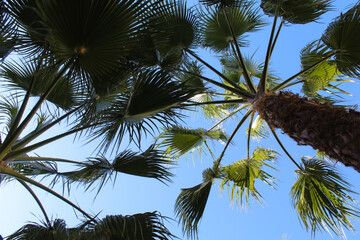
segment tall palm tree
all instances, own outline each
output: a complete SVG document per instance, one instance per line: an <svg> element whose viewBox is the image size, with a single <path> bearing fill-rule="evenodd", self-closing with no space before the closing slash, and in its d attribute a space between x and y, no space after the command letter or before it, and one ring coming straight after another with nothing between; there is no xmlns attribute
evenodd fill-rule
<svg viewBox="0 0 360 240"><path fill-rule="evenodd" d="M185 64L177 69L179 79L197 90L197 94L188 105L200 108L206 116L217 120L211 129L190 129L177 126L165 129L158 139L158 146L164 148L168 155L176 158L190 151L209 151L214 158L214 167L203 171L203 182L191 188L186 188L182 190L175 204L175 210L186 234L196 236L199 222L203 214L212 185L216 179L220 179L221 186L228 186L230 197L241 205L247 205L250 194L260 202L261 198L255 187L255 180L259 179L273 187L276 179L265 171L266 167L274 168L270 163L265 163L273 153L269 150L263 150L262 154L254 153L250 155L250 138L263 136L271 132L286 154L298 168L297 174L298 178L291 191L293 203L304 226L314 232L324 230L340 235L344 234L342 228L354 229L349 219L359 217L359 210L352 204L353 200L346 192L351 192L349 185L332 166L315 158L311 159L305 158L299 163L290 154L277 136L275 129L278 128L295 140L300 145L308 145L318 150L318 155L327 157L353 167L359 172L359 113L355 110L334 104L334 96L346 92L339 88L340 84L359 77L359 47L358 42L360 35L360 2L331 22L319 40L309 43L301 52L302 70L286 80L278 78L272 74L269 64L283 25L304 24L317 21L321 15L330 9L332 0L285 1L279 0L262 0L260 4L252 1L220 0L221 1L201 0L205 7L199 8L199 41L203 47L222 55L221 62L223 68L222 72L213 67L192 49L184 47L183 51L195 61ZM242 47L246 45L245 33L259 30L264 24L257 3L264 13L274 19L264 62L259 64L251 57L243 56ZM221 162L229 145L238 131L248 121L247 158L226 166L222 166ZM219 128L227 120L239 114L243 115L229 138L221 138L219 133L215 139L227 142L219 156L215 156L207 143L210 134L215 130L226 136ZM203 68L207 68L220 77L221 82L205 76ZM302 86L303 97L286 89L295 85ZM321 89L331 93L330 97L321 94ZM212 85L222 90L213 90Z"/></svg>
<svg viewBox="0 0 360 240"><path fill-rule="evenodd" d="M160 126L168 127L177 122L179 117L175 110L185 108L182 103L194 96L194 91L181 82L173 78L166 68L179 65L184 57L183 53L173 46L183 43L177 39L183 35L183 41L188 42L193 30L191 22L185 34L181 34L176 38L167 38L165 33L169 32L170 23L175 24L189 13L176 10L187 8L173 2L126 0L93 1L85 0L70 1L46 0L10 0L1 2L1 44L16 51L15 57L4 62L1 67L2 86L10 91L1 101L0 105L2 125L5 130L1 133L0 156L0 184L15 180L23 186L36 201L44 216L44 224L28 224L7 239L30 239L49 238L73 239L63 221L51 221L41 201L32 189L32 186L42 189L65 202L82 214L86 220L86 239L91 236L95 239L112 239L121 237L125 239L170 239L174 237L166 228L162 222L163 217L157 213L146 213L124 218L116 215L100 220L52 189L60 182L65 187L75 184L83 184L86 190L98 182L98 194L103 185L119 173L123 173L156 179L162 182L169 182L173 174L168 169L174 163L151 144L145 151L135 152L128 150L119 152L119 148L124 136L128 136L130 141L139 146L143 135L154 132ZM84 162L65 159L40 156L32 152L37 149L57 140L73 134L86 135L90 142L94 138L101 138L97 155ZM57 135L38 141L39 137L59 123L67 123L67 127ZM69 171L60 171L60 163L75 167ZM50 186L43 185L40 180L51 177ZM54 232L55 225L60 228L60 233ZM0 56L3 60L8 55L4 53ZM102 234L110 230L110 235Z"/></svg>
<svg viewBox="0 0 360 240"><path fill-rule="evenodd" d="M185 233L195 237L213 182L219 178L221 187L228 187L231 197L240 205L249 203L250 195L260 202L262 197L255 185L258 179L275 188L276 179L267 170L272 168L278 154L270 149L259 147L250 155L250 138L266 134L266 124L285 152L298 168L298 179L292 189L292 198L300 219L306 228L315 231L328 230L341 235L342 227L353 229L349 218L359 217L359 211L352 203L350 186L333 167L316 159L304 159L299 163L293 159L279 139L274 129L280 128L299 143L313 146L333 158L356 167L358 153L357 112L329 104L330 100L318 92L325 89L335 94L342 91L337 84L344 82L343 76L357 77L359 68L358 48L359 28L359 3L335 20L320 39L306 46L301 54L303 70L284 81L270 74L269 63L279 35L284 24L303 24L315 21L329 9L331 0L261 0L261 9L274 19L265 60L260 64L244 56L241 49L247 42L244 34L258 30L265 25L256 2L244 0L199 0L205 7L189 10L184 1L96 0L9 0L5 3L11 20L15 22L18 40L14 47L22 58L22 62L6 61L2 67L2 76L8 83L7 87L23 93L2 101L5 129L0 148L0 171L2 183L16 179L34 198L44 214L46 231L54 225L41 203L28 184L38 187L61 199L82 213L92 226L104 226L101 221L53 190L53 186L63 179L65 187L76 182L88 188L98 181L100 190L113 174L125 173L168 181L172 175L165 166L172 163L171 156L178 157L191 150L209 151L214 158L214 166L203 172L203 182L191 188L183 189L176 202L175 209ZM85 162L78 162L66 159L34 156L32 151L71 134L85 135L89 140L100 139L99 154ZM226 151L240 128L249 120L247 157L226 166L221 164ZM180 126L178 109L186 109L197 105L207 117L219 120L209 129L188 129ZM144 134L153 134L160 127L166 130L157 137L157 147L151 146L144 152L136 153L128 151L120 152L119 148L125 137L140 147ZM200 45L222 55L223 72L215 69L193 51ZM69 122L69 129L55 136L39 142L33 142L46 131L61 122ZM219 126L239 113L243 115L233 133L228 136ZM227 143L217 158L208 143L214 139ZM282 90L297 84L302 85L306 98ZM59 162L78 165L78 169L64 172L57 169ZM206 66L223 80L219 81L204 76L203 70ZM37 176L51 176L52 180L49 188L40 183ZM158 239L167 239L172 237L162 225ZM339 127L323 136L322 125L327 130L335 123ZM35 118L38 124L30 131L24 131ZM21 236L29 228L25 226L17 232ZM112 223L119 217L113 216L104 222ZM114 160L109 160L108 153L115 152ZM38 99L32 107L29 100L34 97ZM342 139L342 144L328 140ZM12 21L4 21L4 27ZM219 90L213 90L210 86L216 86ZM91 231L102 232L95 227Z"/></svg>

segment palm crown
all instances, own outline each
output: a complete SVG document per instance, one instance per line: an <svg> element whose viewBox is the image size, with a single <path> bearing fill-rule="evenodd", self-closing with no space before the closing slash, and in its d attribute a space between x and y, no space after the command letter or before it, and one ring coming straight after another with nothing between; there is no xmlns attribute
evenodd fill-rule
<svg viewBox="0 0 360 240"><path fill-rule="evenodd" d="M299 143L309 145L332 158L352 166L359 172L359 113L333 104L329 98L320 94L321 89L335 94L343 92L338 85L349 80L345 77L358 78L360 63L358 41L360 34L359 3L332 22L319 40L308 44L301 53L302 71L285 80L280 79L270 73L269 62L284 24L303 24L315 21L330 8L330 0L283 1L262 0L258 9L259 2L234 0L228 1L200 1L204 7L188 8L183 1L91 0L7 0L2 11L1 20L3 32L1 41L8 51L15 49L23 60L16 62L7 59L2 65L1 74L8 87L25 94L12 95L1 104L6 129L0 148L0 165L1 183L15 179L31 193L44 214L44 224L28 224L7 239L48 239L50 235L58 239L79 237L89 239L103 236L107 239L168 239L174 237L163 224L158 213L146 213L127 217L109 216L101 220L91 215L51 188L62 179L66 185L77 183L89 188L98 180L100 188L115 174L123 173L169 181L172 174L166 166L174 163L174 159L192 150L209 151L214 162L213 167L203 171L203 183L182 190L175 204L175 211L185 233L195 237L214 181L218 179L222 188L227 187L232 200L243 206L249 203L250 196L259 202L263 199L255 185L258 179L275 188L277 179L269 173L278 154L271 149L259 147L250 153L250 137L261 137L271 132L286 154L298 168L296 172L298 178L291 191L293 203L304 226L313 231L329 230L341 236L343 227L353 229L350 218L359 216L358 209L352 203L350 186L330 164L314 158L303 158L300 164L289 153L276 134L275 128L279 128ZM100 139L98 156L84 162L29 155L36 149L71 134L83 134L91 140ZM51 221L40 201L28 184L41 188L66 202L83 214L87 220L77 228L68 229L62 220ZM245 57L241 48L247 44L245 33L260 30L265 24L260 11L274 19L264 62L258 65L252 57ZM222 164L225 153L238 131L244 124L248 124L247 157L227 165ZM205 116L218 121L209 129L192 129L181 127L179 123L182 116L177 110L194 108L204 112ZM120 151L120 144L126 139L140 147L144 135L156 133L159 128L163 129L153 145L143 152ZM221 55L222 72L211 66L194 51L199 45ZM53 137L34 143L35 139L57 124L66 120L71 128ZM228 135L219 126L234 116L243 114L234 131ZM208 143L211 139L226 142L218 157ZM306 98L283 90L300 83ZM56 165L61 162L78 166L74 171L61 172ZM49 188L36 180L37 176L53 176ZM221 82L205 76L203 68L208 68L220 77ZM35 117L38 125L26 134L24 130ZM29 100L38 95L38 101L31 107ZM109 151L115 154L114 160L108 160Z"/></svg>

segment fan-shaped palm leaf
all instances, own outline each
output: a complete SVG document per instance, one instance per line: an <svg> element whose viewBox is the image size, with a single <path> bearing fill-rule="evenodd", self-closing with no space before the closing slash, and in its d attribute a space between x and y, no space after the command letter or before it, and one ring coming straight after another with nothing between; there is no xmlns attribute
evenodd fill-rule
<svg viewBox="0 0 360 240"><path fill-rule="evenodd" d="M342 176L331 166L322 161L315 159L303 159L302 169L296 171L298 178L291 190L291 197L293 200L293 204L297 211L298 216L304 225L306 229L310 229L314 235L315 231L322 230L332 231L337 235L342 235L343 231L342 228L344 227L349 230L354 230L354 228L350 221L350 218L359 217L359 212L357 207L355 207L354 201L348 194L354 192L350 190L350 184L344 180Z"/></svg>
<svg viewBox="0 0 360 240"><path fill-rule="evenodd" d="M312 97L316 96L320 90L329 91L327 92L334 91L333 94L336 92L348 94L347 92L340 89L337 87L342 83L352 81L347 79L343 79L334 61L327 60L329 61L324 61L314 67L310 70L302 74L299 78L304 81L303 85L302 90L307 96ZM314 41L301 50L301 59L302 69L306 69L316 63L329 56L329 49L324 45L317 41Z"/></svg>
<svg viewBox="0 0 360 240"><path fill-rule="evenodd" d="M94 133L95 138L102 134L104 137L103 142L103 146L106 150L114 140L118 145L126 132L128 132L130 141L136 141L139 145L142 132L146 132L150 133L159 127L155 123L155 120L164 127L176 122L181 115L175 113L173 109L178 108L183 108L181 103L191 98L194 94L193 90L188 90L183 84L179 84L173 81L169 75L162 71L156 71L149 70L135 75L132 80L133 84L131 93L120 95L111 107L99 113L98 122L102 123Z"/></svg>
<svg viewBox="0 0 360 240"><path fill-rule="evenodd" d="M5 129L7 133L11 128L19 111L19 105L17 101L17 99L10 97L8 98L4 98L3 101L0 101L0 119L3 125L4 123L5 125Z"/></svg>
<svg viewBox="0 0 360 240"><path fill-rule="evenodd" d="M335 52L335 61L340 72L348 75L355 76L360 76L359 69L360 71L360 47L358 43L360 40L360 3L357 3L354 7L349 10L344 14L341 15L332 22L328 27L324 33L321 39L323 42Z"/></svg>
<svg viewBox="0 0 360 240"><path fill-rule="evenodd" d="M52 66L42 66L38 71L34 60L30 60L29 62L7 62L1 67L1 71L0 73L3 79L7 81L8 85L11 90L16 90L20 89L24 91L28 91L32 81L35 77L35 83L31 93L34 96L41 96L48 89L50 85L58 74L58 69ZM75 95L77 86L66 77L62 77L58 83L46 99L51 102L57 106L65 109L69 109L77 100Z"/></svg>
<svg viewBox="0 0 360 240"><path fill-rule="evenodd" d="M197 93L201 93L205 92L206 89L205 84L201 78L198 76L201 76L203 72L202 66L198 64L198 62L197 61L189 62L185 61L182 67L182 71L180 71L176 74L175 78L184 83L185 87L189 89L193 89Z"/></svg>
<svg viewBox="0 0 360 240"><path fill-rule="evenodd" d="M203 143L207 146L205 142L208 140L215 140L223 142L227 141L228 137L225 132L220 129L217 129L209 131L201 128L195 129L189 129L176 126L169 128L165 129L163 133L157 138L162 141L157 145L160 147L166 148L165 152L173 157L179 157L184 154L192 150L197 150L199 153L204 150ZM211 151L210 149L207 150Z"/></svg>
<svg viewBox="0 0 360 240"><path fill-rule="evenodd" d="M269 133L269 130L267 125L265 121L258 115L253 122L251 126L250 137L255 140L261 140L259 139L264 138L268 137ZM249 134L249 128L247 131L247 134Z"/></svg>
<svg viewBox="0 0 360 240"><path fill-rule="evenodd" d="M303 24L311 22L318 20L321 15L325 13L330 9L330 5L333 0L262 0L261 7L265 13L271 15L275 15L276 11L278 11L278 16L280 16L286 21L295 24Z"/></svg>
<svg viewBox="0 0 360 240"><path fill-rule="evenodd" d="M167 7L160 7L159 9L160 11L154 21L155 26L154 39L156 48L160 51L160 54L168 53L170 50L177 49L181 50L182 49L194 47L196 43L197 35L197 29L198 21L192 10L187 8L185 1L164 1L166 6Z"/></svg>
<svg viewBox="0 0 360 240"><path fill-rule="evenodd" d="M105 240L120 239L129 240L133 239L140 240L146 240L150 239L159 240L165 240L174 239L175 236L171 234L164 224L163 221L167 219L156 212L148 212L144 213L124 216L120 215L115 215L107 216L89 228L91 233L88 239L99 240Z"/></svg>
<svg viewBox="0 0 360 240"><path fill-rule="evenodd" d="M221 180L220 184L222 188L226 185L228 188L229 196L232 201L235 199L237 204L241 207L249 204L250 193L260 204L263 199L261 195L257 190L255 186L255 181L258 179L264 182L270 186L274 188L276 179L268 173L261 169L265 166L274 169L276 169L267 162L275 162L278 154L275 151L259 147L254 150L253 154L250 159L239 160L234 163L227 166L222 167L218 170L220 171L219 177Z"/></svg>
<svg viewBox="0 0 360 240"><path fill-rule="evenodd" d="M68 238L67 230L65 221L61 219L56 219L52 221L50 227L47 223L43 222L40 224L34 222L27 224L9 236L6 237L7 240L63 240L67 240Z"/></svg>
<svg viewBox="0 0 360 240"><path fill-rule="evenodd" d="M258 13L258 9L253 9L253 4L245 4L247 5L233 7L229 9L226 9L226 13L221 9L216 10L211 8L207 8L207 10L202 13L202 23L203 27L201 30L202 39L204 46L208 47L217 52L221 52L226 50L230 48L230 43L234 42L231 31L229 28L228 23L226 18L226 14L233 29L235 35L239 44L243 45L246 43L244 35L245 33L258 30L262 26L264 25L260 15Z"/></svg>
<svg viewBox="0 0 360 240"><path fill-rule="evenodd" d="M17 41L15 33L15 23L13 19L11 19L8 13L7 7L6 3L2 0L1 2L0 0L0 62L3 62L6 57L13 51Z"/></svg>
<svg viewBox="0 0 360 240"><path fill-rule="evenodd" d="M166 165L170 165L173 163L163 156L163 153L158 150L154 149L154 146L150 146L147 150L141 153L135 153L131 151L125 151L116 156L114 160L111 162L103 156L93 158L83 165L79 170L70 172L62 173L61 175L66 177L70 183L79 182L84 184L88 188L92 186L97 180L100 180L99 186L99 191L104 184L112 177L114 173L116 174L120 172L137 176L152 178L156 179L162 182L167 181L171 181L170 178L174 175L168 170Z"/></svg>
<svg viewBox="0 0 360 240"><path fill-rule="evenodd" d="M175 205L175 213L182 225L183 231L185 233L190 237L195 237L197 233L198 224L204 212L213 181L209 180L202 183L191 188L182 189L180 194L177 199Z"/></svg>

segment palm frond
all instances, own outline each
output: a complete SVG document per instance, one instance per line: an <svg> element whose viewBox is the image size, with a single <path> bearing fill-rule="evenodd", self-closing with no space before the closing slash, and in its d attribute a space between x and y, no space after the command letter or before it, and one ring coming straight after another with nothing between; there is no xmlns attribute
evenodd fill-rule
<svg viewBox="0 0 360 240"><path fill-rule="evenodd" d="M167 53L171 50L176 49L182 50L182 49L195 47L197 38L198 38L197 34L198 21L193 10L192 9L188 9L185 1L164 1L165 7L159 8L160 12L157 13L155 18L153 22L155 30L154 31L154 39L156 48L162 53Z"/></svg>
<svg viewBox="0 0 360 240"><path fill-rule="evenodd" d="M250 137L254 140L258 140L258 141L263 138L267 138L269 135L270 134L269 129L265 121L258 115L255 119L251 126ZM249 134L249 128L247 131L247 134Z"/></svg>
<svg viewBox="0 0 360 240"><path fill-rule="evenodd" d="M239 6L243 4L244 4L245 1L241 0L199 0L199 2L204 4L208 6L215 6L219 8L223 8L230 7Z"/></svg>
<svg viewBox="0 0 360 240"><path fill-rule="evenodd" d="M211 94L207 93L202 93L204 94L198 94L194 96L191 100L200 104L196 108L200 110L204 117L209 120L216 120L221 119L230 113L228 111L223 105L209 104L201 104L202 103L215 101L215 97Z"/></svg>
<svg viewBox="0 0 360 240"><path fill-rule="evenodd" d="M163 152L158 150L154 149L154 144L145 151L143 153L137 154L130 151L126 151L117 156L112 164L115 172L120 172L130 174L132 175L145 177L154 178L160 181L171 181L170 177L174 175L167 169L166 165L171 165L173 164L168 158L164 157Z"/></svg>
<svg viewBox="0 0 360 240"><path fill-rule="evenodd" d="M261 203L263 199L261 195L258 191L255 185L255 181L258 179L262 181L270 186L274 188L276 184L275 182L277 179L262 169L265 166L275 170L275 168L269 164L275 162L278 154L274 151L266 148L258 147L254 151L250 159L245 159L237 161L234 163L227 166L224 166L219 169L220 173L218 178L221 180L220 185L222 189L227 186L229 194L231 201L235 200L237 204L241 207L246 207L250 202L250 195L256 200Z"/></svg>
<svg viewBox="0 0 360 240"><path fill-rule="evenodd" d="M202 183L191 188L186 188L181 190L181 192L177 198L175 205L175 212L178 219L179 217L179 222L181 222L183 231L189 237L193 238L197 235L198 227L199 222L202 216L205 209L206 205L210 192L213 181L211 179L210 181L206 181Z"/></svg>
<svg viewBox="0 0 360 240"><path fill-rule="evenodd" d="M146 240L150 239L159 240L168 240L176 238L173 234L171 234L164 224L164 220L168 219L157 212L146 212L137 214L124 216L120 215L109 215L102 219L97 223L89 227L90 232L89 239L104 239L108 240L113 239L127 239Z"/></svg>
<svg viewBox="0 0 360 240"><path fill-rule="evenodd" d="M227 141L228 137L225 132L220 129L217 129L209 131L205 129L200 128L196 129L191 129L176 126L164 129L164 132L157 138L162 142L158 143L158 147L165 148L165 152L171 156L178 158L183 155L191 151L198 151L199 153L204 150L204 145L207 140L215 140L223 142Z"/></svg>
<svg viewBox="0 0 360 240"><path fill-rule="evenodd" d="M5 1L1 1L0 4L0 62L2 63L5 59L15 48L15 46L18 40L16 34L15 29L15 21L11 18L7 9L7 5Z"/></svg>
<svg viewBox="0 0 360 240"><path fill-rule="evenodd" d="M331 23L330 23L328 27L321 38L324 43L335 52L335 61L339 71L347 75L360 77L359 69L360 71L360 47L358 43L360 40L360 3L357 3L354 7L347 11L346 13L342 14Z"/></svg>
<svg viewBox="0 0 360 240"><path fill-rule="evenodd" d="M228 26L228 23L225 16L227 15L231 25L237 38L237 42L242 46L246 45L245 33L255 31L264 25L264 23L261 17L258 13L258 9L254 9L252 2L251 4L246 4L242 6L236 6L226 10L226 15L224 11L220 9L207 8L201 15L203 28L201 30L201 35L202 41L204 46L209 48L216 52L222 52L228 50L230 47L230 43L233 42L232 37L231 31Z"/></svg>
<svg viewBox="0 0 360 240"><path fill-rule="evenodd" d="M311 22L317 21L321 15L325 13L331 9L331 2L334 0L261 0L261 7L265 13L271 16L275 15L275 12L279 10L278 15L282 17L282 19L290 23L297 24L305 24Z"/></svg>
<svg viewBox="0 0 360 240"><path fill-rule="evenodd" d="M180 71L176 74L175 78L184 83L185 87L189 89L193 89L197 93L203 93L206 89L205 83L203 81L199 76L201 76L203 72L202 66L197 63L199 62L195 61L189 62L185 61L183 65L181 67L182 71ZM194 74L189 74L192 73Z"/></svg>
<svg viewBox="0 0 360 240"><path fill-rule="evenodd" d="M161 151L154 149L153 144L145 151L141 153L137 153L127 150L122 152L116 156L114 160L110 162L105 156L99 156L94 158L90 158L79 170L63 173L60 175L67 177L69 183L76 183L74 182L82 183L88 189L99 180L99 192L106 182L110 180L113 175L120 172L132 175L157 179L162 182L171 181L172 173L167 169L167 165L172 165L172 162L165 157Z"/></svg>
<svg viewBox="0 0 360 240"><path fill-rule="evenodd" d="M30 223L25 225L18 230L14 233L6 237L7 240L47 240L52 239L57 240L68 239L68 235L65 221L61 219L56 219L52 221L50 226L45 222L41 222L41 224L33 222Z"/></svg>
<svg viewBox="0 0 360 240"><path fill-rule="evenodd" d="M3 124L5 124L5 131L8 133L12 126L19 111L20 107L18 102L14 95L10 97L1 99L3 100L1 101L0 102L0 119Z"/></svg>
<svg viewBox="0 0 360 240"><path fill-rule="evenodd" d="M334 91L334 96L337 93L335 92L348 94L348 93L340 89L339 85L350 80L343 78L341 72L339 72L335 61L324 61L317 65L317 66L302 74L299 78L304 81L303 85L302 90L308 97L322 97L318 92L322 90L325 91ZM318 41L315 41L310 43L302 49L301 54L301 59L302 69L306 69L319 61L329 55L329 50L327 46Z"/></svg>
<svg viewBox="0 0 360 240"><path fill-rule="evenodd" d="M1 73L2 78L6 81L8 86L10 90L21 90L24 92L28 91L30 85L35 77L35 83L32 92L31 91L32 96L40 96L45 93L45 92L58 74L58 69L53 66L43 66L37 71L36 62L33 58L27 62L20 61L16 62L6 62L2 65L1 69ZM76 96L76 91L77 85L72 82L67 77L62 77L51 93L49 95L46 100L54 104L58 107L65 109L69 109L77 101Z"/></svg>
<svg viewBox="0 0 360 240"><path fill-rule="evenodd" d="M99 114L97 121L101 123L93 133L94 139L103 135L102 145L106 150L113 142L115 146L120 143L125 133L128 133L130 141L140 144L142 133L151 133L158 129L158 124L166 127L176 123L181 116L181 114L174 112L176 108L183 108L181 103L186 101L194 95L193 91L186 88L183 84L179 84L173 81L169 75L162 71L150 70L135 75L133 79L132 91L128 93L119 96L110 108L106 109Z"/></svg>
<svg viewBox="0 0 360 240"><path fill-rule="evenodd" d="M354 230L354 228L350 221L351 218L358 218L360 213L353 198L348 195L350 193L354 193L350 188L350 184L344 180L342 176L335 170L335 168L324 162L316 159L310 158L311 159L302 158L302 169L296 171L298 179L291 189L291 197L293 201L293 205L297 212L299 218L307 230L311 230L312 234L315 235L315 232L325 230L329 232L332 232L339 236L343 235L343 227L349 230Z"/></svg>

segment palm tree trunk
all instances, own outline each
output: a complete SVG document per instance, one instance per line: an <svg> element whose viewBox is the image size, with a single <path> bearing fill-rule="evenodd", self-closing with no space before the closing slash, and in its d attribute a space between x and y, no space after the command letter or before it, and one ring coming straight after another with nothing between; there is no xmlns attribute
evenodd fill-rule
<svg viewBox="0 0 360 240"><path fill-rule="evenodd" d="M360 173L360 113L353 110L325 103L319 103L289 92L281 92L277 94L269 93L261 95L253 104L254 108L265 121L272 127L279 128L293 139L300 145L309 145L316 149L326 153L330 157L341 162L347 166L351 166Z"/></svg>

